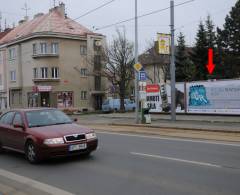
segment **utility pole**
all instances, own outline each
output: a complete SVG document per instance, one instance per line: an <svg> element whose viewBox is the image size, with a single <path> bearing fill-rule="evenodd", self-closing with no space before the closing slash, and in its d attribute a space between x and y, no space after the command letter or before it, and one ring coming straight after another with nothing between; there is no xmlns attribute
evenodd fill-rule
<svg viewBox="0 0 240 195"><path fill-rule="evenodd" d="M2 12L0 10L0 32L2 32Z"/></svg>
<svg viewBox="0 0 240 195"><path fill-rule="evenodd" d="M139 122L139 92L138 88L139 83L138 78L138 73L135 69L135 100L136 106L135 113L136 117L135 115L135 121L137 125ZM135 0L135 64L139 63L138 62L138 20L137 16L138 18L137 7L138 7L137 4L137 0Z"/></svg>
<svg viewBox="0 0 240 195"><path fill-rule="evenodd" d="M170 6L171 10L170 17L171 25L170 23L171 33L171 63L170 67L171 83L171 119L172 121L176 121L176 99L175 80L175 54L174 37L175 39L174 33L175 29L174 28L174 1L172 0L170 2Z"/></svg>

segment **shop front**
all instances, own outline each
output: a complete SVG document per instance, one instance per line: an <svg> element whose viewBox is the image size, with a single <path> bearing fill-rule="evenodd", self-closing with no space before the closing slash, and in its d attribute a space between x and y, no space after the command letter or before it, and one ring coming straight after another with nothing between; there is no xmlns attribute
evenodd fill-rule
<svg viewBox="0 0 240 195"><path fill-rule="evenodd" d="M54 91L53 87L51 86L47 86L37 85L32 88L32 92L29 92L28 95L28 107L49 107L62 108L66 108L73 107L73 92L71 91Z"/></svg>

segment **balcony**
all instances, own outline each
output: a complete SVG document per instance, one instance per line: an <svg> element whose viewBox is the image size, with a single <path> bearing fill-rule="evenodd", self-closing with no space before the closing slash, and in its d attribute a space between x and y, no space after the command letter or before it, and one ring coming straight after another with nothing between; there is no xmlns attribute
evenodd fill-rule
<svg viewBox="0 0 240 195"><path fill-rule="evenodd" d="M57 53L35 53L31 56L34 58L50 57L59 57L59 54Z"/></svg>
<svg viewBox="0 0 240 195"><path fill-rule="evenodd" d="M60 78L36 78L32 79L33 81L34 82L60 82Z"/></svg>

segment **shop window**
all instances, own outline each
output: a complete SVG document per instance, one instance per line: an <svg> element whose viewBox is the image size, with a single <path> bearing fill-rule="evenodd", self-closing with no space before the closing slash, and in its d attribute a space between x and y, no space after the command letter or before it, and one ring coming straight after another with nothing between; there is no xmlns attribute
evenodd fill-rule
<svg viewBox="0 0 240 195"><path fill-rule="evenodd" d="M57 107L60 108L65 108L72 107L73 105L73 92L58 92L57 95Z"/></svg>

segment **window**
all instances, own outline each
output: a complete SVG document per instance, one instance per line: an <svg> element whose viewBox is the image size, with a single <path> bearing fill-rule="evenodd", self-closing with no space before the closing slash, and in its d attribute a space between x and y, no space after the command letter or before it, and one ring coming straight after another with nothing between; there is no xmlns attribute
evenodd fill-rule
<svg viewBox="0 0 240 195"><path fill-rule="evenodd" d="M40 43L40 48L41 54L46 54L47 52L47 43Z"/></svg>
<svg viewBox="0 0 240 195"><path fill-rule="evenodd" d="M51 53L54 54L58 54L58 43L51 43Z"/></svg>
<svg viewBox="0 0 240 195"><path fill-rule="evenodd" d="M33 68L33 76L34 78L38 78L38 68Z"/></svg>
<svg viewBox="0 0 240 195"><path fill-rule="evenodd" d="M57 67L52 67L52 78L59 78L59 68Z"/></svg>
<svg viewBox="0 0 240 195"><path fill-rule="evenodd" d="M62 91L62 92L57 93L57 107L59 108L63 108L72 107L73 105L73 92Z"/></svg>
<svg viewBox="0 0 240 195"><path fill-rule="evenodd" d="M22 118L20 113L16 113L14 118L13 121L13 125L23 125L23 123Z"/></svg>
<svg viewBox="0 0 240 195"><path fill-rule="evenodd" d="M10 48L9 51L9 60L13 60L16 59L16 49L14 48Z"/></svg>
<svg viewBox="0 0 240 195"><path fill-rule="evenodd" d="M82 100L86 100L87 98L87 91L81 91L81 98Z"/></svg>
<svg viewBox="0 0 240 195"><path fill-rule="evenodd" d="M87 46L85 45L80 45L80 54L83 55L87 55Z"/></svg>
<svg viewBox="0 0 240 195"><path fill-rule="evenodd" d="M48 78L48 68L46 67L42 67L41 70L41 78Z"/></svg>
<svg viewBox="0 0 240 195"><path fill-rule="evenodd" d="M12 124L12 120L15 113L16 112L9 112L5 114L1 117L0 122L1 123L7 125L11 125Z"/></svg>
<svg viewBox="0 0 240 195"><path fill-rule="evenodd" d="M10 71L10 80L12 81L16 81L16 71Z"/></svg>
<svg viewBox="0 0 240 195"><path fill-rule="evenodd" d="M95 55L94 58L94 70L100 71L101 69L101 56L99 55Z"/></svg>
<svg viewBox="0 0 240 195"><path fill-rule="evenodd" d="M97 91L101 90L101 76L95 76L95 90L99 90Z"/></svg>
<svg viewBox="0 0 240 195"><path fill-rule="evenodd" d="M37 54L37 46L35 42L33 45L33 55L36 54Z"/></svg>
<svg viewBox="0 0 240 195"><path fill-rule="evenodd" d="M81 76L87 76L87 69L85 68L81 68L80 72L81 70Z"/></svg>

